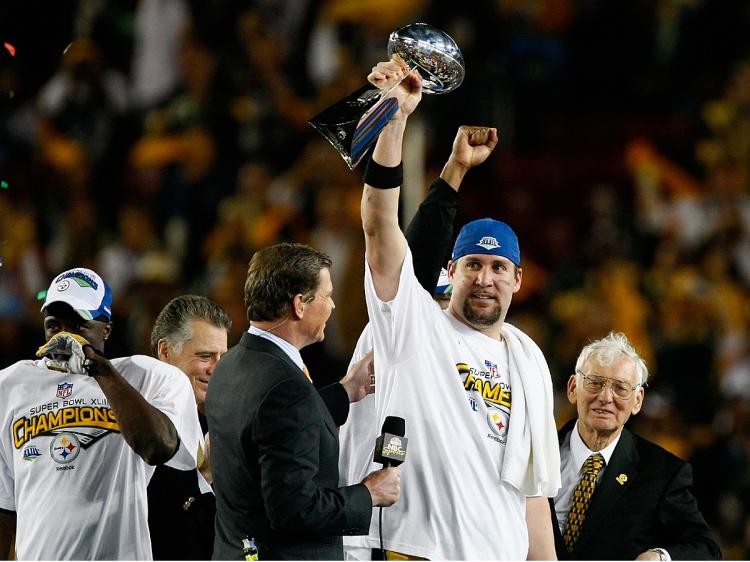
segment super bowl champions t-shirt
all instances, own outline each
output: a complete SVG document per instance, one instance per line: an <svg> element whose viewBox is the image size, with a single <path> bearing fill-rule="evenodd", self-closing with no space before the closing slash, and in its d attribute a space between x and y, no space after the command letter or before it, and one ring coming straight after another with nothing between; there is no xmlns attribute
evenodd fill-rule
<svg viewBox="0 0 750 562"><path fill-rule="evenodd" d="M146 488L155 468L144 461L128 446L119 431L117 420L96 380L88 376L49 369L45 359L21 361L0 372L0 508L17 512L16 550L18 558L56 560L151 559L151 548L147 520ZM202 439L194 398L188 379L179 369L150 357L138 355L110 360L118 372L152 405L169 417L178 432L181 447L167 465L182 470L194 469Z"/></svg>
<svg viewBox="0 0 750 562"><path fill-rule="evenodd" d="M525 519L525 494L500 479L512 404L507 345L465 325L440 307L419 284L414 274L411 252L407 249L396 297L390 302L382 302L376 296L370 271L366 267L365 286L375 358L376 387L375 400L376 432L388 414L405 418L408 443L406 460L401 466L401 499L383 512L383 535L391 550L432 559L525 559L528 551L528 537ZM374 515L367 545L378 548L378 518Z"/></svg>

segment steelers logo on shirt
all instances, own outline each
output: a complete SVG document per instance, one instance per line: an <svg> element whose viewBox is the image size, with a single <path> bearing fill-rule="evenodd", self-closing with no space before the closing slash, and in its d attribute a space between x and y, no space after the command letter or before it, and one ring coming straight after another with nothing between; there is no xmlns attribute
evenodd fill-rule
<svg viewBox="0 0 750 562"><path fill-rule="evenodd" d="M63 464L69 463L76 459L80 451L80 443L78 437L71 433L60 433L55 436L50 445L50 454L54 461Z"/></svg>
<svg viewBox="0 0 750 562"><path fill-rule="evenodd" d="M492 408L487 411L487 421L488 425L493 432L494 433L499 436L504 436L507 432L507 427L509 420L509 416L504 411Z"/></svg>

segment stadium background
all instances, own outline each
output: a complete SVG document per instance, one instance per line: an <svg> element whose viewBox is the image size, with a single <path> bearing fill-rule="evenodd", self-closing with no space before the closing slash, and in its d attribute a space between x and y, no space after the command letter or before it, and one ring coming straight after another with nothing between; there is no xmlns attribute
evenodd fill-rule
<svg viewBox="0 0 750 562"><path fill-rule="evenodd" d="M451 95L426 97L411 124L409 162L422 175L406 187L421 194L446 160L456 128L463 123L498 126L502 143L487 164L471 172L464 183L460 222L488 215L508 221L520 235L525 282L508 319L532 334L547 356L555 379L559 423L571 416L562 392L580 346L615 329L626 333L645 356L653 376L643 412L632 421L633 428L693 463L700 507L719 535L727 559L750 558L750 300L750 57L750 4L741 0L632 0L624 3L589 0L481 0L470 2L367 0L43 1L3 2L0 13L0 99L0 323L0 367L30 356L43 341L37 296L54 273L73 266L93 267L113 285L115 330L109 356L146 352L153 317L171 297L187 292L205 293L225 307L235 321L230 345L246 326L241 298L247 263L254 249L281 240L305 241L333 255L336 309L324 343L304 351L318 384L340 377L366 318L362 294L363 246L358 211L362 170L352 171L306 121L318 111L362 85L371 66L384 58L388 32L409 22L424 21L449 31L464 52L467 74L463 86Z"/></svg>

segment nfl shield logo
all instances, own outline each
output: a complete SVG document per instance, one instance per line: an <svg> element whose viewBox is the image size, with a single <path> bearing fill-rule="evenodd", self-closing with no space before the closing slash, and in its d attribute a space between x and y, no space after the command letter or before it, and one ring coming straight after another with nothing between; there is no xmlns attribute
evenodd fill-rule
<svg viewBox="0 0 750 562"><path fill-rule="evenodd" d="M72 392L73 384L71 383L62 383L57 386L57 390L56 395L59 398L63 399L71 396Z"/></svg>

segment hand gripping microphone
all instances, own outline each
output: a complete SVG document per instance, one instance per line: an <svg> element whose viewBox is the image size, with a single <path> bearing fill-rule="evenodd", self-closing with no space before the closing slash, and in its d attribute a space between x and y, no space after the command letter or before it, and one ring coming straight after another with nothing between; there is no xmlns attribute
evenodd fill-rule
<svg viewBox="0 0 750 562"><path fill-rule="evenodd" d="M407 438L404 437L405 433L405 421L402 417L388 416L383 423L381 435L377 439L374 454L373 461L382 464L384 469L390 467L395 467L401 464L405 460L407 444ZM383 541L382 526L382 518L383 508L379 507L378 529L380 541L380 552L383 561L387 559ZM376 559L375 554L372 559Z"/></svg>
<svg viewBox="0 0 750 562"><path fill-rule="evenodd" d="M381 434L377 439L374 454L373 461L377 463L382 464L384 468L400 465L405 459L408 439L404 437L405 433L405 422L404 418L393 416L387 416L383 424Z"/></svg>

